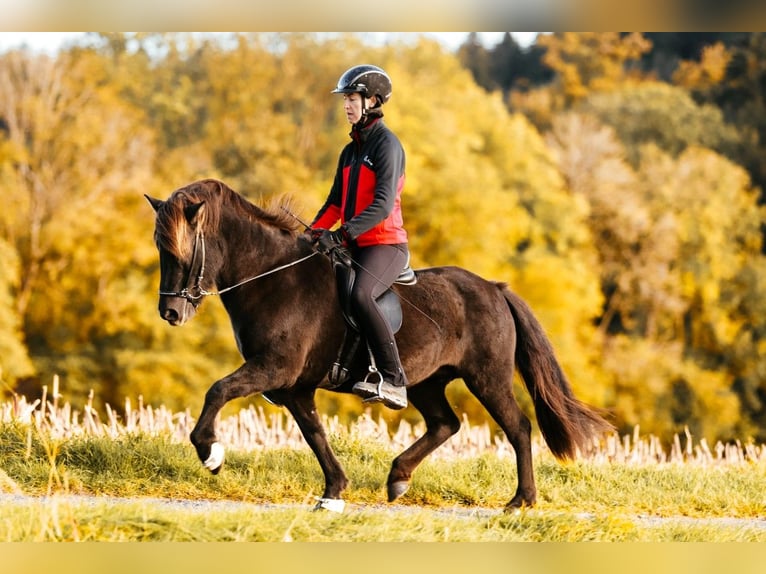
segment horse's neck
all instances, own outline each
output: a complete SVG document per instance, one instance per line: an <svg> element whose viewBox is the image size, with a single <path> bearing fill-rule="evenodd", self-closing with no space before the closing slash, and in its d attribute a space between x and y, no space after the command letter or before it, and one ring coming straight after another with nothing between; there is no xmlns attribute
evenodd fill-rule
<svg viewBox="0 0 766 574"><path fill-rule="evenodd" d="M299 257L299 248L295 238L271 226L258 222L252 222L239 219L223 220L221 227L226 251L222 268L222 275L218 281L233 284L269 271ZM224 288L228 286L221 284L218 288Z"/></svg>

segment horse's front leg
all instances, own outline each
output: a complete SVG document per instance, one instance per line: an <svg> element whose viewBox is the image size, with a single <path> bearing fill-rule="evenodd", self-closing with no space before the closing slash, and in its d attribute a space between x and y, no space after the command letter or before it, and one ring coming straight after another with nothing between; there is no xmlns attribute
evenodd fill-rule
<svg viewBox="0 0 766 574"><path fill-rule="evenodd" d="M325 487L323 495L316 507L342 512L344 506L341 495L347 486L348 480L341 465L331 448L327 438L326 433L316 409L314 396L316 388L295 388L292 392L284 394L284 405L290 411L301 431L303 436L317 458L325 477Z"/></svg>
<svg viewBox="0 0 766 574"><path fill-rule="evenodd" d="M215 427L215 421L219 411L231 400L263 391L262 370L246 362L234 372L214 383L206 393L203 407L198 420L190 435L190 439L203 465L214 474L218 474L222 466L224 457L224 447L216 440Z"/></svg>

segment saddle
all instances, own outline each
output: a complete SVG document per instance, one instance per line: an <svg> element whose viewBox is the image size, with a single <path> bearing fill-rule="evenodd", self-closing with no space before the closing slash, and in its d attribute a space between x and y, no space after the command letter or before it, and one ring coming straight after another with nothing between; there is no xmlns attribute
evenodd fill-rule
<svg viewBox="0 0 766 574"><path fill-rule="evenodd" d="M349 372L351 364L359 348L362 338L357 322L352 312L350 302L350 293L355 281L356 273L355 269L350 265L350 258L343 248L337 248L331 254L342 313L347 326L343 342L339 350L337 358L331 369L329 376L330 388L336 388L349 380ZM376 302L382 311L391 327L393 333L397 333L401 327L403 318L400 299L396 292L389 288L377 298ZM413 285L417 283L417 277L410 265L410 257L408 253L405 267L393 283L401 285ZM375 361L368 345L367 350L370 363L368 375L377 372Z"/></svg>
<svg viewBox="0 0 766 574"><path fill-rule="evenodd" d="M356 275L348 250L342 247L336 247L329 254L334 270L343 317L347 326L341 346L328 376L329 382L328 389L334 389L349 381L349 374L350 368L359 348L362 338L358 325L350 307L350 292L353 286ZM399 296L389 287L376 301L386 317L394 333L398 332L402 325L402 310ZM417 277L410 265L410 258L409 254L404 268L394 283L401 285L413 285L417 283ZM372 374L378 373L371 350L367 345L369 361L368 375L365 380ZM282 407L282 403L268 392L263 392L262 396L269 404Z"/></svg>

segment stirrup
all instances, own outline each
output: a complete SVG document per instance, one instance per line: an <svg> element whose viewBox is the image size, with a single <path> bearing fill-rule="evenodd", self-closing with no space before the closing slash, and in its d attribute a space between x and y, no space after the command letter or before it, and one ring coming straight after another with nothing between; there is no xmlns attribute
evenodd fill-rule
<svg viewBox="0 0 766 574"><path fill-rule="evenodd" d="M369 384L370 385L374 385L375 394L366 398L362 398L364 403L372 403L383 402L382 389L384 382L385 382L383 376L373 363L373 364L368 367L368 371L363 380L355 384L351 391L359 385ZM369 380L368 379L372 376L377 376L378 378L377 384Z"/></svg>
<svg viewBox="0 0 766 574"><path fill-rule="evenodd" d="M405 387L396 387L396 386L384 380L380 372L375 368L371 366L370 370L364 380L356 383L352 388L352 392L362 397L364 403L382 403L387 407L396 410L404 409L408 404ZM369 379L371 375L377 375L379 379L377 382L371 381Z"/></svg>

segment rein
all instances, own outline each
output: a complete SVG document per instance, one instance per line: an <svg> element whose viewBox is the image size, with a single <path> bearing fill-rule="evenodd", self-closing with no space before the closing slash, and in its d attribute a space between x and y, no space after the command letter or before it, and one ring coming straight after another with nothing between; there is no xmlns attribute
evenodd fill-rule
<svg viewBox="0 0 766 574"><path fill-rule="evenodd" d="M201 285L204 276L206 260L206 252L204 235L199 229L195 236L195 241L190 270L189 275L190 275L199 250L201 253L201 263L199 272L196 278L195 284L190 288L186 287L177 292L171 291L159 291L159 296L168 296L184 298L194 305L198 304L201 299L206 296L219 296L252 281L262 278L286 269L301 263L318 254L316 250L310 254L295 261L282 265L270 270L239 282L226 288L215 291L207 291Z"/></svg>

